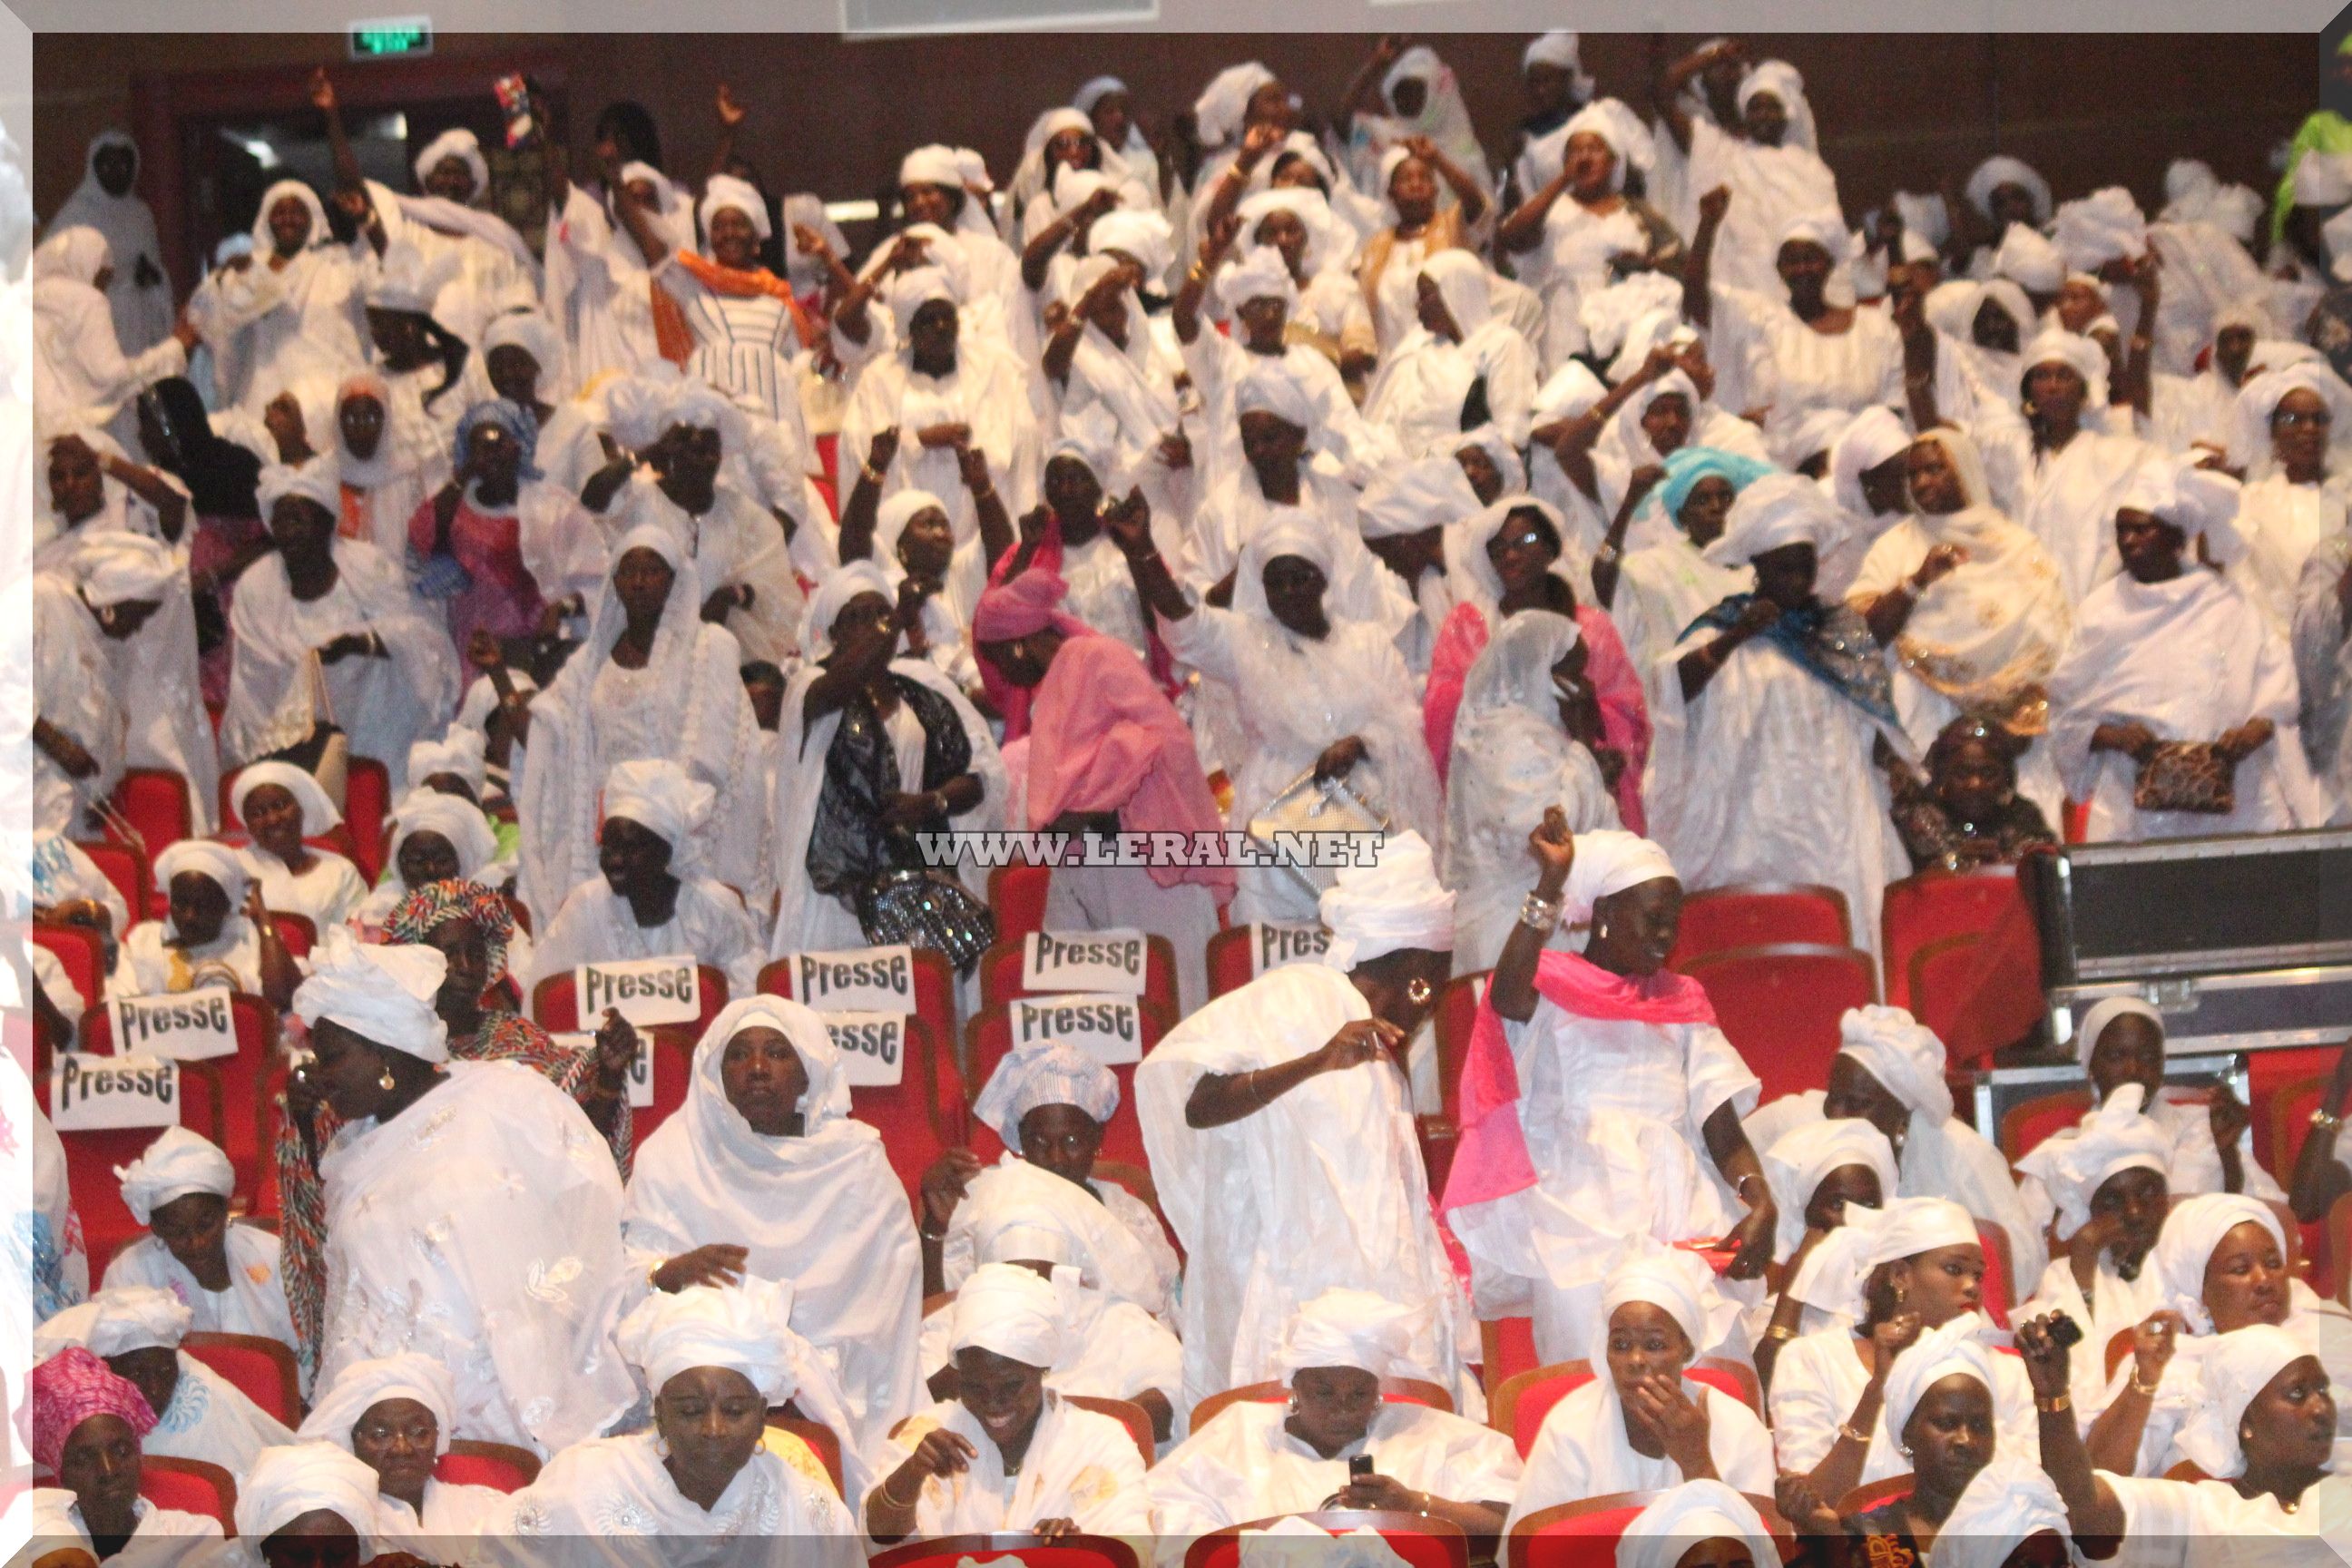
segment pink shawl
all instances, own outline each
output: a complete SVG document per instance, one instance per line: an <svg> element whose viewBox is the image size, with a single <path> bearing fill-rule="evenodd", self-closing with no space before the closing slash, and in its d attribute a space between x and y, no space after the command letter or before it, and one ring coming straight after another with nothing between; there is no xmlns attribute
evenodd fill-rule
<svg viewBox="0 0 2352 1568"><path fill-rule="evenodd" d="M1004 741L1009 742L1028 733L1034 693L1007 681L977 644L984 638L978 628L976 609L973 652L987 697L1004 719ZM1058 584L1065 550L1058 517L1049 514L1024 574L1042 574ZM1174 660L1159 634L1156 618L1147 615L1150 674L1171 700L1182 687L1174 673ZM1020 552L1016 547L997 560L990 574L992 589L1009 586L1016 580L1011 569ZM1077 617L1063 615L1057 619L1082 625Z"/></svg>

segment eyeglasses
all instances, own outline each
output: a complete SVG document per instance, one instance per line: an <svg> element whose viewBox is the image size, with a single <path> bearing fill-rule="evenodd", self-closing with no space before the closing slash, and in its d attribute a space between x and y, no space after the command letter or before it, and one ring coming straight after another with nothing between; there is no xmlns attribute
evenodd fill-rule
<svg viewBox="0 0 2352 1568"><path fill-rule="evenodd" d="M2279 409L2271 416L2271 427L2275 430L2307 426L2324 428L2332 426L2332 413L2325 409L2307 411Z"/></svg>

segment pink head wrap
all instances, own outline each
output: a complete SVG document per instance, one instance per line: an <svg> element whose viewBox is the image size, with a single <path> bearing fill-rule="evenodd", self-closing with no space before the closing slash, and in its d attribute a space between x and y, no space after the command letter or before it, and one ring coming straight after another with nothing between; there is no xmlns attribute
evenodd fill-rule
<svg viewBox="0 0 2352 1568"><path fill-rule="evenodd" d="M1064 579L1051 572L1034 566L984 591L975 605L971 625L974 642L1003 642L1032 635L1050 626L1068 636L1090 635L1091 629L1082 620L1058 609L1067 590Z"/></svg>
<svg viewBox="0 0 2352 1568"><path fill-rule="evenodd" d="M111 1371L101 1358L79 1346L67 1349L35 1366L31 1377L33 1426L32 1455L37 1468L57 1474L63 1448L71 1433L86 1419L98 1415L115 1415L123 1420L142 1439L153 1427L157 1418L136 1386Z"/></svg>

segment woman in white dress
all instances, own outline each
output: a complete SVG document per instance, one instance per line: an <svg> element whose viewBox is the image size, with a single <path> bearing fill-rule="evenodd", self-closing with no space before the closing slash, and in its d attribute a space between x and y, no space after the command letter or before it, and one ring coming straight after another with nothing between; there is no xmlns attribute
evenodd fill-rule
<svg viewBox="0 0 2352 1568"><path fill-rule="evenodd" d="M1115 459L1158 507L1181 509L1190 501L1189 448L1171 438L1182 435L1177 379L1184 363L1161 348L1145 315L1137 289L1143 275L1140 265L1117 254L1100 251L1076 264L1060 298L1066 312L1045 348L1041 365L1055 422L1082 417L1091 409L1105 409L1116 423Z"/></svg>
<svg viewBox="0 0 2352 1568"><path fill-rule="evenodd" d="M216 746L201 699L197 637L187 551L129 531L113 531L84 536L64 566L78 586L78 597L100 633L105 677L101 684L123 712L122 761L124 767L163 768L186 780L192 824L198 832L210 831L215 817L219 773Z"/></svg>
<svg viewBox="0 0 2352 1568"><path fill-rule="evenodd" d="M162 340L128 355L117 337L115 321L105 291L115 277L115 260L105 237L97 227L57 226L32 254L33 395L47 422L113 426L119 440L136 433L116 416L142 390L159 380L184 374L187 351L199 340L195 328L181 321Z"/></svg>
<svg viewBox="0 0 2352 1568"><path fill-rule="evenodd" d="M2352 389L2323 364L2303 363L2261 374L2240 390L2230 423L2230 462L2246 474L2236 525L2247 551L2230 571L2274 626L2284 631L2294 621L2295 587L2304 564L2321 543L2345 531L2347 516L2347 476L2334 458L2339 420L2352 438Z"/></svg>
<svg viewBox="0 0 2352 1568"><path fill-rule="evenodd" d="M190 1307L192 1330L261 1336L296 1344L279 1268L279 1237L257 1225L231 1222L228 1205L235 1189L235 1173L228 1157L207 1139L182 1126L165 1130L137 1160L118 1171L125 1208L152 1232L116 1255L106 1267L104 1289L145 1285L169 1290Z"/></svg>
<svg viewBox="0 0 2352 1568"><path fill-rule="evenodd" d="M637 1370L651 1398L651 1429L583 1441L555 1457L531 1485L511 1497L509 1549L523 1563L566 1568L600 1568L809 1563L842 1568L862 1562L852 1515L824 1484L799 1472L764 1442L769 1410L791 1401L803 1379L798 1347L784 1322L792 1293L764 1280L730 1288L700 1287L651 1298L619 1324L618 1352Z"/></svg>
<svg viewBox="0 0 2352 1568"><path fill-rule="evenodd" d="M1724 283L1770 297L1778 292L1777 251L1789 225L1800 218L1841 211L1836 177L1814 147L1811 110L1799 73L1782 60L1748 64L1744 43L1721 38L1666 67L1654 85L1652 105L1682 160L1681 188L1694 205L1718 188L1727 189L1733 200L1716 246L1715 277ZM1693 110L1683 90L1696 79L1722 66L1741 67L1732 98L1739 122L1720 124Z"/></svg>
<svg viewBox="0 0 2352 1568"><path fill-rule="evenodd" d="M376 1478L364 1463L332 1444L290 1440L262 1452L248 1473L240 1477L233 1521L236 1537L218 1560L223 1568L318 1568L364 1563L374 1558L380 1523Z"/></svg>
<svg viewBox="0 0 2352 1568"><path fill-rule="evenodd" d="M1365 399L1364 419L1392 440L1408 458L1451 448L1462 432L1492 423L1514 447L1527 441L1538 379L1535 351L1515 327L1496 310L1491 296L1492 277L1472 251L1445 249L1427 258L1413 277L1416 328L1391 345Z"/></svg>
<svg viewBox="0 0 2352 1568"><path fill-rule="evenodd" d="M207 1516L161 1509L141 1496L142 1440L152 1429L156 1419L138 1390L88 1351L65 1349L30 1370L29 1404L32 1464L55 1482L32 1492L31 1546L17 1561L32 1564L76 1544L87 1550L92 1560L128 1568L169 1568L222 1537L220 1522Z"/></svg>
<svg viewBox="0 0 2352 1568"><path fill-rule="evenodd" d="M331 721L345 731L352 755L383 763L394 797L404 792L406 755L413 742L438 732L457 701L457 673L446 633L425 620L397 564L363 542L335 537L339 494L331 464L316 458L298 468L265 467L258 493L278 550L243 574L230 620L236 645L228 702L220 725L220 750L225 765L244 764L310 740L318 725Z"/></svg>
<svg viewBox="0 0 2352 1568"><path fill-rule="evenodd" d="M518 885L523 901L549 921L571 890L598 875L597 791L614 766L626 762L673 761L717 793L706 864L711 876L748 891L763 886L757 860L758 726L740 678L740 650L731 632L701 617L704 578L677 534L655 523L629 530L614 545L612 574L591 616L589 637L547 689L531 695L523 712L528 750L516 800L523 834Z"/></svg>
<svg viewBox="0 0 2352 1568"><path fill-rule="evenodd" d="M47 231L54 234L76 226L92 227L105 237L118 273L106 290L118 340L126 353L138 353L169 335L174 321L173 291L163 264L163 253L152 208L135 189L141 161L136 142L122 129L107 129L87 145L85 176L48 221Z"/></svg>
<svg viewBox="0 0 2352 1568"><path fill-rule="evenodd" d="M1619 1492L1654 1490L1692 1480L1718 1479L1742 1493L1768 1493L1772 1482L1772 1439L1760 1417L1736 1398L1686 1378L1688 1364L1738 1333L1736 1306L1716 1290L1709 1265L1695 1254L1634 1236L1607 1268L1601 1283L1594 1328L1585 1348L1592 1380L1571 1391L1549 1412L1530 1450L1507 1528L1543 1508Z"/></svg>
<svg viewBox="0 0 2352 1568"><path fill-rule="evenodd" d="M1730 507L1742 489L1774 471L1770 465L1752 458L1702 446L1682 446L1666 455L1657 492L1660 513L1673 523L1654 543L1624 552L1622 563L1601 558L1592 564L1594 595L1622 637L1627 659L1643 682L1645 696L1662 668L1661 659L1696 618L1727 598L1753 591L1752 570L1717 564L1705 552L1722 534Z"/></svg>
<svg viewBox="0 0 2352 1568"><path fill-rule="evenodd" d="M122 936L108 986L116 995L137 996L183 992L215 984L268 997L282 1006L299 980L299 971L270 921L243 861L229 847L205 840L183 840L166 847L155 859L154 879L168 899L165 918L138 921Z"/></svg>
<svg viewBox="0 0 2352 1568"><path fill-rule="evenodd" d="M2117 498L2110 525L2125 570L2095 590L2078 609L2076 637L2049 679L2053 748L2071 798L2089 801L2088 841L2105 842L2279 830L2323 823L2333 809L2301 750L2296 677L2285 640L2242 590L2189 557L2190 544L2201 539L2208 556L2232 557L2238 487L2226 477L2161 457L2141 466ZM2232 785L2225 811L2139 805L2137 781L2168 743L2209 744L2209 758Z"/></svg>
<svg viewBox="0 0 2352 1568"><path fill-rule="evenodd" d="M370 543L394 561L404 561L410 519L450 479L450 446L439 426L426 415L414 380L394 382L372 367L341 377L331 395L332 438L326 447L340 495L337 535Z"/></svg>
<svg viewBox="0 0 2352 1568"><path fill-rule="evenodd" d="M1588 658L1575 620L1539 609L1509 618L1469 669L1455 725L1447 795L1445 881L1457 893L1455 963L1465 973L1493 968L1515 920L1528 837L1554 810L1563 814L1571 833L1618 827L1618 810L1593 748L1602 744L1598 707L1584 672Z"/></svg>
<svg viewBox="0 0 2352 1568"><path fill-rule="evenodd" d="M866 1535L878 1547L908 1538L1024 1531L1050 1536L1075 1533L1141 1537L1149 1528L1143 1463L1126 1427L1111 1416L1076 1406L1045 1386L1045 1374L1060 1355L1066 1329L1062 1300L1055 1285L1019 1263L982 1264L960 1288L952 1310L951 1342L959 1393L900 1422L876 1457L878 1482L864 1500Z"/></svg>
<svg viewBox="0 0 2352 1568"><path fill-rule="evenodd" d="M312 774L287 762L260 762L242 769L231 791L231 813L250 834L250 842L237 852L268 910L306 916L319 933L348 919L366 896L366 885L352 860L336 851L310 847L304 839L343 825L343 818Z"/></svg>
<svg viewBox="0 0 2352 1568"><path fill-rule="evenodd" d="M1451 1412L1380 1395L1381 1379L1419 1376L1409 1355L1416 1314L1376 1291L1334 1288L1300 1304L1285 1334L1278 1364L1291 1393L1287 1404L1235 1401L1165 1457L1143 1480L1163 1562L1178 1559L1197 1537L1227 1526L1323 1508L1401 1509L1444 1520L1469 1532L1494 1535L1518 1492L1522 1463L1507 1435Z"/></svg>
<svg viewBox="0 0 2352 1568"><path fill-rule="evenodd" d="M324 1184L326 1296L318 1381L330 1387L350 1363L413 1349L449 1368L457 1389L452 1435L530 1447L544 1457L604 1428L630 1405L629 1378L610 1352L610 1322L624 1292L620 1183L604 1138L570 1097L530 1068L508 1061L452 1061L436 1003L447 963L432 946L359 947L341 927L328 934L295 1001L315 1053L289 1082L289 1110L308 1133L310 1105L323 1099L346 1123L325 1151L310 1150Z"/></svg>
<svg viewBox="0 0 2352 1568"><path fill-rule="evenodd" d="M465 1548L501 1525L507 1510L507 1495L491 1487L445 1482L434 1477L436 1460L449 1451L457 1405L448 1369L426 1355L407 1352L350 1363L319 1392L296 1435L304 1441L330 1443L361 1460L376 1476L378 1525L385 1539L421 1553Z"/></svg>
<svg viewBox="0 0 2352 1568"><path fill-rule="evenodd" d="M215 357L215 382L223 396L257 416L282 392L310 383L337 384L369 360L357 249L334 239L319 197L301 181L286 178L264 191L252 230L252 250L208 275L193 292L186 312Z"/></svg>
<svg viewBox="0 0 2352 1568"><path fill-rule="evenodd" d="M37 1363L75 1346L88 1352L136 1387L155 1418L152 1429L143 1434L142 1448L149 1455L194 1459L217 1465L240 1477L263 1448L292 1439L287 1426L261 1409L234 1384L179 1348L192 1320L191 1309L169 1289L135 1286L100 1291L37 1325L31 1337L32 1355Z"/></svg>
<svg viewBox="0 0 2352 1568"><path fill-rule="evenodd" d="M1613 98L1586 104L1553 131L1530 142L1517 166L1524 204L1502 221L1495 236L1498 251L1512 255L1517 278L1540 294L1546 306L1541 363L1549 371L1589 347L1580 311L1587 292L1606 287L1624 262L1668 260L1679 243L1668 224L1645 204L1623 194L1629 170L1647 173L1654 162L1654 149L1647 130L1631 109Z"/></svg>
<svg viewBox="0 0 2352 1568"><path fill-rule="evenodd" d="M623 1237L635 1277L658 1294L754 1277L793 1281L793 1329L837 1362L856 1431L842 1434L845 1444L871 1443L918 1405L917 1342L921 1285L918 1250L906 1197L873 1128L852 1119L845 1066L817 1015L787 998L751 996L732 1002L713 1020L696 1047L685 1106L639 1147L628 1187Z"/></svg>
<svg viewBox="0 0 2352 1568"><path fill-rule="evenodd" d="M1770 1259L1777 1219L1773 1196L1738 1118L1754 1105L1759 1083L1723 1036L1699 984L1663 970L1679 917L1683 891L1674 866L1655 843L1608 829L1571 837L1556 810L1524 841L1539 864L1537 878L1505 942L1475 1028L1463 1081L1464 1134L1443 1200L1451 1227L1471 1258L1473 1290L1482 1317L1532 1316L1539 1357L1556 1362L1590 1347L1601 1327L1603 1276L1627 1237L1642 1234L1668 1244L1705 1237L1733 1252L1732 1279L1756 1279ZM1558 929L1583 925L1591 931L1580 952L1545 949Z"/></svg>
<svg viewBox="0 0 2352 1568"><path fill-rule="evenodd" d="M496 871L498 840L483 812L462 796L419 786L394 812L388 837L385 875L348 918L353 928L364 937L379 931L414 890L444 880L485 881L493 886L506 879ZM535 973L531 938L518 930L508 947L509 969L518 975ZM412 768L418 753L412 752Z"/></svg>
<svg viewBox="0 0 2352 1568"><path fill-rule="evenodd" d="M1893 1147L1873 1125L1856 1119L1822 1120L1793 1128L1761 1152L1763 1169L1774 1196L1777 1216L1774 1268L1767 1276L1777 1289L1765 1311L1751 1308L1744 1314L1759 1374L1769 1389L1778 1352L1791 1337L1826 1326L1830 1316L1786 1291L1787 1283L1801 1270L1807 1257L1844 1223L1848 1208L1878 1210L1892 1201L1898 1181Z"/></svg>

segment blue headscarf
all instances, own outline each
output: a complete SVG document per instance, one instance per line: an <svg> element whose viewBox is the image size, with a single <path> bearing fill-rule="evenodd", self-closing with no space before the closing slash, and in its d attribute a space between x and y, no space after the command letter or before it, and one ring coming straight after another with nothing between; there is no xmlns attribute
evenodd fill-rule
<svg viewBox="0 0 2352 1568"><path fill-rule="evenodd" d="M470 445L474 433L485 425L496 426L515 441L522 451L519 477L526 480L541 479L543 472L534 464L539 427L535 413L514 401L503 398L490 398L474 405L459 418L453 439L452 458L455 468L462 473L468 460Z"/></svg>
<svg viewBox="0 0 2352 1568"><path fill-rule="evenodd" d="M1679 514L1697 483L1707 477L1720 477L1729 481L1736 494L1759 479L1777 471L1773 464L1715 447L1685 446L1665 456L1664 465L1667 474L1659 489L1659 501L1668 520L1679 527Z"/></svg>

